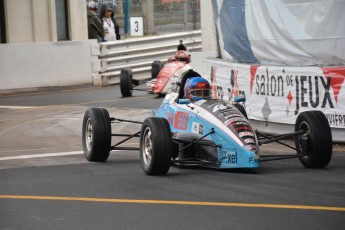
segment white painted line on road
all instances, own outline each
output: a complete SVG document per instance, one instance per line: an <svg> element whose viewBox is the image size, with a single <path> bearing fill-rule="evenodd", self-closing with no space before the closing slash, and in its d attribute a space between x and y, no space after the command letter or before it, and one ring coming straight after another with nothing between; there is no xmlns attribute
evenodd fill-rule
<svg viewBox="0 0 345 230"><path fill-rule="evenodd" d="M0 105L0 109L25 109L36 108L38 107L30 106L14 106Z"/></svg>
<svg viewBox="0 0 345 230"><path fill-rule="evenodd" d="M71 151L73 152L68 152L52 153L40 154L22 155L18 156L4 157L0 157L0 161L10 160L27 159L36 158L49 157L60 156L75 155L79 155L83 154L83 151Z"/></svg>
<svg viewBox="0 0 345 230"><path fill-rule="evenodd" d="M61 156L79 155L81 155L85 153L82 151L72 151L70 152L50 153L40 154L20 155L18 156L4 157L0 157L0 161L13 160L27 159L38 158L50 157ZM124 150L122 150L112 150L112 152L120 152ZM130 154L126 153L126 155L138 155L136 154Z"/></svg>

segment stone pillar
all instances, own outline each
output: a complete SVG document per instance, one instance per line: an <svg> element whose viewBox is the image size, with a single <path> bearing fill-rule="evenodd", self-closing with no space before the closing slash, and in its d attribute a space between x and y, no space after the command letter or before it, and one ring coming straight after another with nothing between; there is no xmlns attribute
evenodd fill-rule
<svg viewBox="0 0 345 230"><path fill-rule="evenodd" d="M154 7L153 0L143 0L142 3L143 21L144 31L144 35L151 35L155 34L154 21Z"/></svg>

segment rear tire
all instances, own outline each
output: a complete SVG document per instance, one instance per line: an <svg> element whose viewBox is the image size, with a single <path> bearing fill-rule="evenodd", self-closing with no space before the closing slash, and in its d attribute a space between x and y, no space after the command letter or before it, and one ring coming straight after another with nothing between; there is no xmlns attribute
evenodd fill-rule
<svg viewBox="0 0 345 230"><path fill-rule="evenodd" d="M84 154L87 160L93 162L99 162L106 161L109 156L111 145L111 124L109 114L106 109L96 108L90 108L86 110L84 115L82 131L82 142L83 146Z"/></svg>
<svg viewBox="0 0 345 230"><path fill-rule="evenodd" d="M333 143L331 130L327 119L325 115L320 111L307 111L299 114L296 121L295 126L295 131L303 130L307 132L306 133L297 137L295 141L298 155L301 162L306 168L321 168L327 166L331 160Z"/></svg>
<svg viewBox="0 0 345 230"><path fill-rule="evenodd" d="M168 173L171 163L172 152L173 148L172 137L169 124L167 120L163 118L151 117L145 120L143 124L141 129L140 140L140 158L142 167L144 171L147 175L164 175Z"/></svg>
<svg viewBox="0 0 345 230"><path fill-rule="evenodd" d="M152 63L151 74L151 79L156 79L160 71L164 65L161 61L155 61Z"/></svg>
<svg viewBox="0 0 345 230"><path fill-rule="evenodd" d="M132 80L133 78L131 69L127 68L123 69L121 69L120 80L120 85L121 93L123 97L127 97L132 96L133 92L133 82Z"/></svg>

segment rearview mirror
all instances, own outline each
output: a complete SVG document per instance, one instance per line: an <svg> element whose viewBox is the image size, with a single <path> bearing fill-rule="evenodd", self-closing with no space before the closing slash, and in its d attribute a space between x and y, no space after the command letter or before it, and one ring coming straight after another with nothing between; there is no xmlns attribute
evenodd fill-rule
<svg viewBox="0 0 345 230"><path fill-rule="evenodd" d="M245 102L245 96L235 96L233 100L233 101L237 103L241 102Z"/></svg>
<svg viewBox="0 0 345 230"><path fill-rule="evenodd" d="M180 104L189 104L190 103L190 99L179 99L178 102Z"/></svg>

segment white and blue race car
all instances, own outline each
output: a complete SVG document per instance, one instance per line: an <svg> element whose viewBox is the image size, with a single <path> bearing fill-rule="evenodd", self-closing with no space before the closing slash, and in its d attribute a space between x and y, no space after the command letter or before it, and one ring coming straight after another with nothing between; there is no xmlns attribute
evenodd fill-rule
<svg viewBox="0 0 345 230"><path fill-rule="evenodd" d="M106 161L111 150L139 150L142 168L147 175L166 175L172 165L181 166L201 166L221 169L242 168L258 168L262 162L292 158L299 158L302 164L307 168L321 168L328 165L332 156L332 136L328 122L324 114L319 111L309 111L299 114L295 124L295 131L287 134L270 136L253 129L248 119L244 108L239 104L232 104L226 101L218 99L206 99L191 104L188 99L184 99L184 84L188 78L201 75L190 69L178 75L174 75L171 91L165 98L159 109L153 111L153 116L148 118L143 122L134 121L110 117L108 111L103 108L91 108L86 111L83 119L82 136L83 147L85 156L89 161ZM259 145L276 142L293 149L294 153L286 155L270 155L261 153ZM141 130L133 134L113 134L111 124L118 122L129 122L141 124ZM140 143L138 148L119 146L134 137L140 138ZM122 136L126 138L112 146L112 136ZM294 147L280 141L287 139L294 140Z"/></svg>

